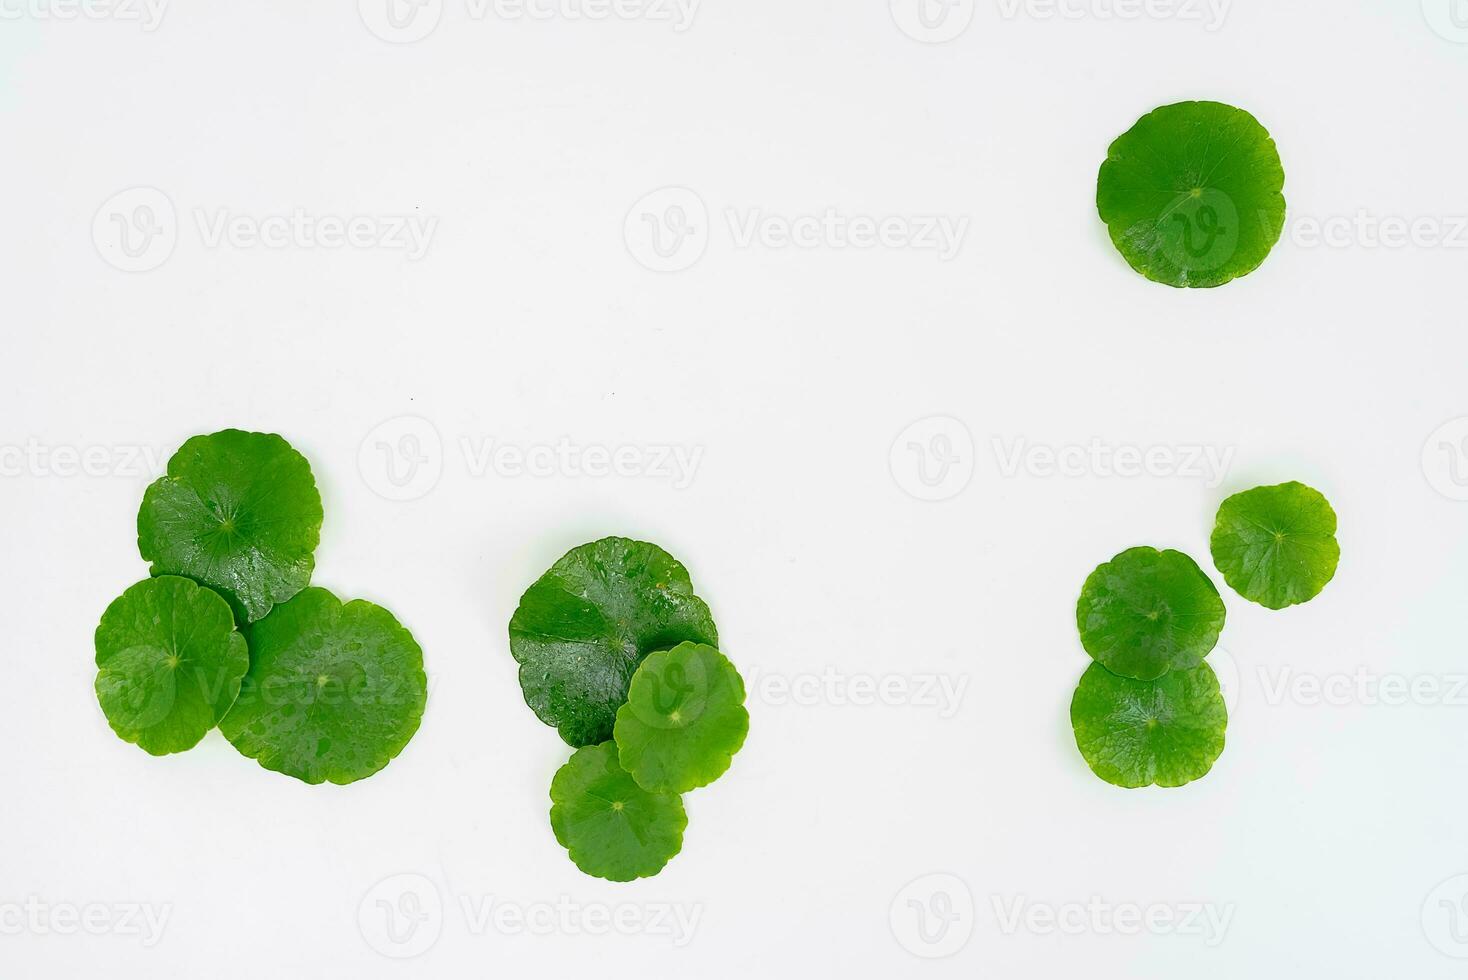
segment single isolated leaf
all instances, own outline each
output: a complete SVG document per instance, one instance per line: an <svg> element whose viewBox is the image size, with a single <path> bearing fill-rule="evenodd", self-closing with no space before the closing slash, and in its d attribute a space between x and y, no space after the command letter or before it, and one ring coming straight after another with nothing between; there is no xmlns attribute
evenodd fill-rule
<svg viewBox="0 0 1468 980"><path fill-rule="evenodd" d="M1227 711L1216 675L1206 663L1190 669L1175 670L1156 680L1140 681L1118 676L1093 663L1081 677L1071 705L1071 721L1079 750L1094 773L1107 782L1130 789L1153 785L1168 787L1182 786L1207 774L1224 748Z"/></svg>
<svg viewBox="0 0 1468 980"><path fill-rule="evenodd" d="M222 718L235 700L250 662L246 642L236 630L231 608L219 595L183 577L163 576L136 583L108 606L95 633L97 676L94 689L108 722L119 737L156 756L183 751L195 746Z"/></svg>
<svg viewBox="0 0 1468 980"><path fill-rule="evenodd" d="M277 607L249 630L251 665L235 705L220 724L221 731L243 755L256 759L263 767L308 782L346 784L377 773L402 751L419 727L426 703L427 686L421 649L408 631L386 610L362 599L344 603L323 588L309 588Z"/></svg>
<svg viewBox="0 0 1468 980"><path fill-rule="evenodd" d="M291 598L310 582L323 517L322 504L308 462L279 435L244 432L232 429L189 439L168 462L167 474L148 487L138 517L139 548L144 559L152 563L152 573L187 576L222 593L246 623L261 619L276 604Z"/></svg>
<svg viewBox="0 0 1468 980"><path fill-rule="evenodd" d="M550 821L557 841L568 850L573 863L588 875L619 882L655 875L680 851L687 818L679 796L647 792L619 765L616 744L610 742L579 748L552 779Z"/></svg>
<svg viewBox="0 0 1468 980"><path fill-rule="evenodd" d="M1259 487L1228 497L1220 507L1209 545L1215 565L1231 587L1245 598L1274 610L1311 600L1322 591L1335 575L1340 556L1335 512L1323 494L1301 483L1292 482L1274 486Z"/></svg>
<svg viewBox="0 0 1468 980"><path fill-rule="evenodd" d="M1225 605L1211 580L1188 555L1176 551L1137 546L1098 566L1085 582L1077 606L1077 624L1083 646L1091 657L1116 674L1140 680L1155 679L1174 669L1197 667L1215 646L1225 621Z"/></svg>
<svg viewBox="0 0 1468 980"><path fill-rule="evenodd" d="M653 792L683 793L711 783L729 769L733 756L742 747L750 725L743 680L731 662L712 646L684 642L670 651L656 652L646 657L632 678L628 700L617 712L614 735L621 765L643 789Z"/></svg>
<svg viewBox="0 0 1468 980"><path fill-rule="evenodd" d="M1177 287L1216 287L1258 269L1281 236L1285 220L1284 171L1275 142L1265 128L1247 111L1216 102L1185 102L1153 110L1113 143L1098 176L1097 206L1113 242L1132 268L1151 280Z"/></svg>
<svg viewBox="0 0 1468 980"><path fill-rule="evenodd" d="M557 728L562 738L571 746L597 745L612 738L617 709L625 702L632 675L646 655L688 641L718 646L717 631L707 605L695 595L685 567L656 545L613 536L575 548L560 559L524 595L509 624L510 650L520 667L519 676L525 700L542 721Z"/></svg>

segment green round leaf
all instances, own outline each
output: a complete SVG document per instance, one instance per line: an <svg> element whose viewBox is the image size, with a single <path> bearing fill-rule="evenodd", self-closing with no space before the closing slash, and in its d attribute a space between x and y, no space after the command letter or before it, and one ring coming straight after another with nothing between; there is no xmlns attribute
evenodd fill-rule
<svg viewBox="0 0 1468 980"><path fill-rule="evenodd" d="M1249 600L1275 610L1308 601L1320 593L1336 573L1341 550L1336 539L1337 516L1324 495L1299 482L1255 488L1229 497L1220 507L1209 547L1215 564L1230 587Z"/></svg>
<svg viewBox="0 0 1468 980"><path fill-rule="evenodd" d="M245 640L235 629L234 617L227 603L215 593L181 577L165 576L136 583L108 606L95 633L97 697L109 724L119 737L157 756L191 749L217 724L233 704L250 661Z"/></svg>
<svg viewBox="0 0 1468 980"><path fill-rule="evenodd" d="M221 731L242 754L255 759L264 767L315 785L325 781L344 785L374 774L396 757L417 731L425 708L427 689L421 649L410 634L387 610L359 599L344 604L324 588L309 588L278 607L249 630L251 663L237 702L220 724Z"/></svg>
<svg viewBox="0 0 1468 980"><path fill-rule="evenodd" d="M679 796L647 792L619 765L615 743L607 743L579 748L556 774L552 782L550 819L557 841L568 850L572 861L586 874L614 881L628 881L657 874L681 849L687 817Z"/></svg>
<svg viewBox="0 0 1468 980"><path fill-rule="evenodd" d="M1090 768L1105 781L1128 789L1154 785L1167 787L1180 786L1206 775L1224 748L1227 712L1216 675L1206 663L1190 669L1175 670L1156 680L1140 681L1118 676L1093 663L1081 677L1069 711L1077 745Z"/></svg>
<svg viewBox="0 0 1468 980"><path fill-rule="evenodd" d="M1285 219L1284 172L1276 146L1268 131L1247 111L1216 102L1187 102L1155 109L1113 143L1098 177L1097 205L1113 242L1132 268L1149 279L1176 287L1216 287L1253 271L1261 265L1282 234Z"/></svg>
<svg viewBox="0 0 1468 980"><path fill-rule="evenodd" d="M645 789L652 792L682 793L707 785L724 773L747 736L749 722L743 681L733 664L714 647L685 642L669 651L656 652L645 658L631 680L628 702L617 711L614 733L621 766Z"/></svg>
<svg viewBox="0 0 1468 980"><path fill-rule="evenodd" d="M187 576L222 593L246 622L258 621L276 604L291 598L309 583L323 516L321 500L308 462L279 435L244 432L232 429L189 439L168 462L167 474L148 487L138 518L139 548L144 559L152 563L152 573Z"/></svg>
<svg viewBox="0 0 1468 980"><path fill-rule="evenodd" d="M1225 606L1212 582L1190 557L1178 551L1139 547L1125 551L1098 567L1085 581L1077 606L1077 624L1083 646L1092 658L1116 674L1142 680L1156 679L1171 670L1197 667L1215 646L1225 621Z"/></svg>
<svg viewBox="0 0 1468 980"><path fill-rule="evenodd" d="M630 679L645 655L687 641L717 646L717 632L707 605L694 594L687 570L667 552L652 544L611 537L575 548L563 557L525 593L509 625L510 651L520 665L519 677L526 702L542 721L557 728L563 740L574 746L599 744L612 738L617 709L626 701Z"/></svg>

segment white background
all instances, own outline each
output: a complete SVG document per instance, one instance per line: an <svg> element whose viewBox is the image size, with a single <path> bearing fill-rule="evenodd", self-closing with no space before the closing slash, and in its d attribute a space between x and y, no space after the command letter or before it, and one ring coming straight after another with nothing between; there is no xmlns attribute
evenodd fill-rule
<svg viewBox="0 0 1468 980"><path fill-rule="evenodd" d="M0 689L0 972L9 977L897 976L1163 978L1461 976L1468 912L1444 908L1468 896L1464 777L1463 600L1468 584L1465 424L1433 434L1468 411L1463 247L1375 247L1354 221L1429 219L1448 232L1467 210L1465 46L1445 0L1235 0L1221 25L1164 2L1144 17L1106 17L1108 0L1071 7L958 4L943 45L914 40L882 0L705 0L687 29L649 17L533 19L445 0L409 27L437 27L416 43L393 43L378 3L175 4L155 25L8 0L0 30L0 254L7 377L0 395L3 679ZM327 508L316 583L389 606L423 645L433 687L421 731L385 772L347 788L303 785L242 759L216 732L192 752L157 760L112 736L93 697L92 631L107 602L147 572L135 551L134 513L151 472L130 458L227 425L282 433L311 459ZM569 750L522 703L504 629L522 590L567 548L610 532L658 541L687 563L751 689L752 735L727 778L691 797L685 851L656 879L618 886L580 875L548 831L547 787ZM1140 542L1206 554L1213 512L1228 492L1292 478L1320 487L1341 515L1341 572L1316 602L1275 614L1225 592L1236 699L1224 754L1208 778L1180 790L1123 791L1096 780L1074 750L1066 706L1087 660L1074 634L1074 598L1092 566ZM1130 273L1094 215L1095 173L1110 141L1151 107L1195 97L1248 107L1276 136L1287 168L1290 231L1260 272L1216 291L1173 291ZM826 214L968 221L960 251L740 243L729 220ZM313 218L436 221L428 251L209 238L213 221L297 213ZM562 463L540 476L475 463L483 443L635 450L640 474L592 478ZM1003 466L1014 447L1090 447L1157 447L1161 476ZM646 269L645 220L677 222L663 187L685 187L707 211L672 273ZM1163 924L1123 935L1106 914L1128 903L1184 917L1193 902L1231 918L1224 934ZM847 681L921 686L928 677L963 686L958 704L858 702ZM158 245L129 262L116 229L162 193ZM1444 687L1399 705L1341 682L1360 670ZM912 440L956 464L943 501L925 502ZM632 934L595 935L545 904L642 920ZM687 487L654 466L659 445L702 454ZM909 899L962 916L925 944ZM1232 455L1221 483L1186 463L1192 446ZM1309 222L1351 221L1337 247L1309 244ZM691 937L653 922L668 907L699 915ZM124 920L134 905L168 916L160 937ZM98 936L66 924L93 905Z"/></svg>

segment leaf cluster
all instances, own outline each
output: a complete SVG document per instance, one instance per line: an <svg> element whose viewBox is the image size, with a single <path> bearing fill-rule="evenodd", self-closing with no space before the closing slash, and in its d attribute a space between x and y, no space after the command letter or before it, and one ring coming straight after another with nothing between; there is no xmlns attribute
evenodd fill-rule
<svg viewBox="0 0 1468 980"><path fill-rule="evenodd" d="M527 705L577 750L552 779L550 822L556 838L583 873L618 882L655 875L680 851L687 819L681 795L712 782L726 771L745 740L749 724L744 683L734 665L718 650L718 633L707 604L695 594L686 568L658 545L611 536L570 550L527 590L509 624L510 645Z"/></svg>
<svg viewBox="0 0 1468 980"><path fill-rule="evenodd" d="M169 461L166 474L147 488L137 521L139 550L154 576L130 587L108 607L96 632L97 698L117 736L156 756L189 750L216 726L239 751L266 767L309 783L350 783L381 770L404 748L418 728L425 707L427 686L420 647L387 610L362 600L343 603L324 588L308 588L324 511L308 461L278 435L229 430L190 438Z"/></svg>

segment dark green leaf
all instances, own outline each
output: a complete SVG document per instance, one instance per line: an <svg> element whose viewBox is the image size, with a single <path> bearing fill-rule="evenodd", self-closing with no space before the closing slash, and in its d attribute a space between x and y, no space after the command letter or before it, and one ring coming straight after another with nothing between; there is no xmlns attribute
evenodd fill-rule
<svg viewBox="0 0 1468 980"><path fill-rule="evenodd" d="M249 630L251 666L235 704L219 728L241 753L256 760L264 767L316 785L324 780L343 785L369 776L386 766L406 746L418 728L426 702L427 685L421 650L409 632L385 609L360 599L344 604L325 589L309 588L277 607Z"/></svg>
<svg viewBox="0 0 1468 980"><path fill-rule="evenodd" d="M322 504L308 462L278 435L227 430L189 439L169 461L167 474L148 487L138 519L139 549L155 573L187 576L222 593L246 622L260 619L277 603L287 600L309 584L322 521Z"/></svg>
<svg viewBox="0 0 1468 980"><path fill-rule="evenodd" d="M597 744L611 739L618 709L626 700L630 679L645 655L687 641L717 646L717 632L706 604L695 595L686 569L658 546L612 536L574 549L563 557L525 593L509 625L511 653L520 664L519 677L526 702L545 723L556 727L564 740L574 746Z"/></svg>

